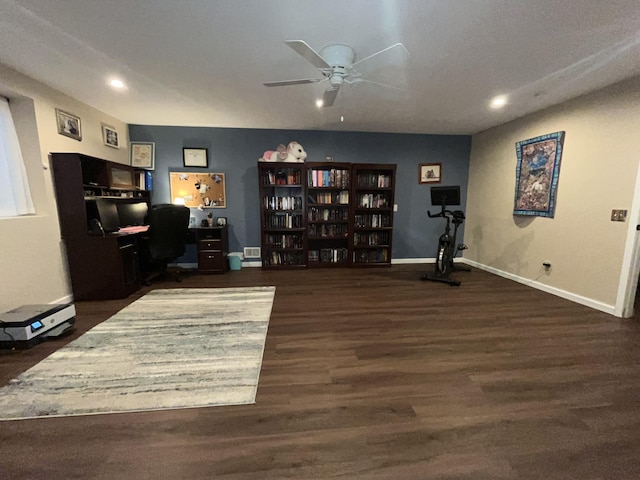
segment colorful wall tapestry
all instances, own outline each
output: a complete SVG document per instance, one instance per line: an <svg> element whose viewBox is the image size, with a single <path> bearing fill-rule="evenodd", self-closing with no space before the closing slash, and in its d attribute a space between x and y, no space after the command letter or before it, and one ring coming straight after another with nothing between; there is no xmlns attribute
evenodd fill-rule
<svg viewBox="0 0 640 480"><path fill-rule="evenodd" d="M564 140L564 130L522 141L516 143L517 159L514 215L532 215L553 218L554 214L557 187Z"/></svg>

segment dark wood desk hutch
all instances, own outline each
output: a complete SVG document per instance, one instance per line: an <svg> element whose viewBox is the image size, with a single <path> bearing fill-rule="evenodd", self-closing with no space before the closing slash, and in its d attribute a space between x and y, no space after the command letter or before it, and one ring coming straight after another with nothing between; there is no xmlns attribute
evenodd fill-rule
<svg viewBox="0 0 640 480"><path fill-rule="evenodd" d="M101 199L108 199L110 204L133 203L150 202L150 192L141 189L136 184L138 176L133 167L77 153L51 153L51 162L62 238L65 246L74 300L90 300L124 298L140 288L141 280L138 256L138 242L140 234L132 233L101 233L96 226L97 205Z"/></svg>

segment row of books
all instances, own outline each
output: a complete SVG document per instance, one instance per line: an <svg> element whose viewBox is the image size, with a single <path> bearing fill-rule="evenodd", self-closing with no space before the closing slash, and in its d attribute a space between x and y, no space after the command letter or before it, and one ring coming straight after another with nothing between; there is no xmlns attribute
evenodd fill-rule
<svg viewBox="0 0 640 480"><path fill-rule="evenodd" d="M358 194L356 203L357 207L362 208L384 208L389 207L390 203L389 196L386 194Z"/></svg>
<svg viewBox="0 0 640 480"><path fill-rule="evenodd" d="M298 234L267 234L265 238L266 244L268 247L275 248L303 248L303 243L302 236Z"/></svg>
<svg viewBox="0 0 640 480"><path fill-rule="evenodd" d="M263 199L264 208L268 210L302 210L302 198L300 197L289 196L285 197L281 196L265 196Z"/></svg>
<svg viewBox="0 0 640 480"><path fill-rule="evenodd" d="M388 248L378 248L380 249L368 250L362 250L354 251L353 256L353 262L358 263L387 263L389 260L389 252Z"/></svg>
<svg viewBox="0 0 640 480"><path fill-rule="evenodd" d="M301 185L302 179L301 170L273 170L267 170L263 171L263 177L262 179L263 185Z"/></svg>
<svg viewBox="0 0 640 480"><path fill-rule="evenodd" d="M391 185L391 175L387 174L383 174L371 172L372 173L362 173L358 174L357 181L357 186L363 188L389 188Z"/></svg>
<svg viewBox="0 0 640 480"><path fill-rule="evenodd" d="M336 263L343 263L348 261L348 249L344 248L339 248L335 249L331 249L309 250L308 255L309 262Z"/></svg>
<svg viewBox="0 0 640 480"><path fill-rule="evenodd" d="M152 175L151 171L146 170L138 172L137 186L139 190L145 190L149 191L153 190Z"/></svg>
<svg viewBox="0 0 640 480"><path fill-rule="evenodd" d="M273 251L271 252L267 252L263 257L263 265L267 266L284 265L304 265L304 260L301 252L277 252Z"/></svg>
<svg viewBox="0 0 640 480"><path fill-rule="evenodd" d="M265 228L302 228L302 216L298 214L280 214L266 213L265 216Z"/></svg>
<svg viewBox="0 0 640 480"><path fill-rule="evenodd" d="M345 238L348 234L348 224L312 224L308 226L308 233L310 237L337 238Z"/></svg>
<svg viewBox="0 0 640 480"><path fill-rule="evenodd" d="M355 218L355 224L356 228L373 228L390 227L390 216L386 214L356 214L354 218Z"/></svg>
<svg viewBox="0 0 640 480"><path fill-rule="evenodd" d="M350 170L338 169L333 168L329 170L312 169L307 171L308 181L307 185L310 187L326 187L349 188L350 174Z"/></svg>
<svg viewBox="0 0 640 480"><path fill-rule="evenodd" d="M349 210L344 208L327 208L309 207L307 213L307 217L308 221L333 221L342 220L346 221L349 217Z"/></svg>
<svg viewBox="0 0 640 480"><path fill-rule="evenodd" d="M358 232L354 233L354 245L359 246L365 246L388 245L390 240L389 232L385 231L383 232L376 232L362 233Z"/></svg>
<svg viewBox="0 0 640 480"><path fill-rule="evenodd" d="M328 205L333 204L339 204L348 205L349 201L349 192L346 190L338 192L318 192L312 193L308 195L308 199L311 204L324 204Z"/></svg>

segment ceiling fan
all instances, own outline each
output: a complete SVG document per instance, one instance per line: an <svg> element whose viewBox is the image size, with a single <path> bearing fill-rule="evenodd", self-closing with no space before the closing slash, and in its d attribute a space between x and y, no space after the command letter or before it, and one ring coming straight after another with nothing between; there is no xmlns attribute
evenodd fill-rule
<svg viewBox="0 0 640 480"><path fill-rule="evenodd" d="M363 78L361 73L355 68L372 59L392 50L397 49L407 56L408 52L402 43L397 43L357 61L354 49L348 45L336 44L324 47L319 53L302 40L290 40L285 42L292 49L321 71L323 78L311 78L292 80L267 82L263 84L268 87L274 87L296 85L328 81L329 83L323 95L322 102L319 106L326 107L333 105L341 86L346 83L351 85L363 82L396 89L401 89L395 86L377 82Z"/></svg>

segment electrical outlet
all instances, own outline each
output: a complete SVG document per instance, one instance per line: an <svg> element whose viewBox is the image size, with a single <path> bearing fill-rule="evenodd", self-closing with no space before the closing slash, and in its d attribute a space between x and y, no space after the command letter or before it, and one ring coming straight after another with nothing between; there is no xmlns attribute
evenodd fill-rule
<svg viewBox="0 0 640 480"><path fill-rule="evenodd" d="M611 221L615 221L624 222L626 221L627 212L629 211L622 209L613 209L611 213Z"/></svg>

